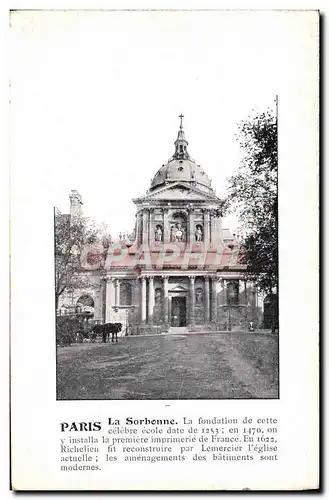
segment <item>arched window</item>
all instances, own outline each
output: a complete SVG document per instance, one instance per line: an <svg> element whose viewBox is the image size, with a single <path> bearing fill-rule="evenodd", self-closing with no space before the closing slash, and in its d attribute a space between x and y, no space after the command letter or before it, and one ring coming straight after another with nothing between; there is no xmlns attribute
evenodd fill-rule
<svg viewBox="0 0 329 500"><path fill-rule="evenodd" d="M227 285L227 300L228 304L235 305L239 303L239 283L235 281L229 281Z"/></svg>
<svg viewBox="0 0 329 500"><path fill-rule="evenodd" d="M77 302L77 306L82 307L80 308L89 307L94 307L94 301L92 297L90 295L86 294L80 297Z"/></svg>

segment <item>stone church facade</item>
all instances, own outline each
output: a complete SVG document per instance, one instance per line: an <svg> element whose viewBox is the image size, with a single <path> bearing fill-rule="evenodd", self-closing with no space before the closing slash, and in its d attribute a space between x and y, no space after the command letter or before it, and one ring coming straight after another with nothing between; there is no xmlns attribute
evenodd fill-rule
<svg viewBox="0 0 329 500"><path fill-rule="evenodd" d="M222 219L220 215L221 200L217 196L204 169L192 159L189 153L181 117L181 121L174 147L174 154L156 173L147 192L133 201L136 207L135 231L130 238L123 237L116 247L123 250L121 257L114 257L115 252L109 247L100 269L84 272L90 285L84 290L75 291L73 301L78 301L80 296L91 297L94 313L94 319L103 322L121 321L128 327L130 333L149 333L171 331L208 331L245 330L249 321L253 320L258 325L262 323L263 299L245 279L245 269L239 262L239 242L222 228ZM78 200L73 196L72 203L76 212ZM61 301L65 304L65 294Z"/></svg>

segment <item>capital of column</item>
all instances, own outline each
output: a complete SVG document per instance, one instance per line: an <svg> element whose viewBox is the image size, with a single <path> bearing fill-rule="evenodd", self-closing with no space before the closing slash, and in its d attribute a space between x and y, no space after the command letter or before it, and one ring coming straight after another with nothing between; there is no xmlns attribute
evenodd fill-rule
<svg viewBox="0 0 329 500"><path fill-rule="evenodd" d="M191 282L194 282L195 280L195 275L190 275L188 276Z"/></svg>
<svg viewBox="0 0 329 500"><path fill-rule="evenodd" d="M165 281L169 281L169 276L165 275L162 275L161 278Z"/></svg>

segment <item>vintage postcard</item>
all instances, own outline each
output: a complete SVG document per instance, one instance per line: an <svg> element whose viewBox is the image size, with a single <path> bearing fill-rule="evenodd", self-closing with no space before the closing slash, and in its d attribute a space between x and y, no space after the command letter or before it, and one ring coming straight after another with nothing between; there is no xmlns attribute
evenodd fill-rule
<svg viewBox="0 0 329 500"><path fill-rule="evenodd" d="M11 13L10 109L11 179L11 260L12 318L11 329L12 487L16 490L314 490L319 487L318 438L318 217L319 12L311 11L131 10L18 10Z"/></svg>

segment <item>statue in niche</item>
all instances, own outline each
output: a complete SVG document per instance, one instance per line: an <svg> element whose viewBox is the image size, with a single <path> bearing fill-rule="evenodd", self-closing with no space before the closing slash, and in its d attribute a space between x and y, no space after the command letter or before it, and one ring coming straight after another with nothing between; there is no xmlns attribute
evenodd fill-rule
<svg viewBox="0 0 329 500"><path fill-rule="evenodd" d="M184 230L179 222L178 224L177 222L176 228L175 241L180 242L184 241Z"/></svg>
<svg viewBox="0 0 329 500"><path fill-rule="evenodd" d="M202 305L203 303L203 290L201 288L197 288L199 289L196 289L196 305Z"/></svg>
<svg viewBox="0 0 329 500"><path fill-rule="evenodd" d="M155 304L160 305L158 304L162 304L161 303L162 292L160 288L157 288L155 291Z"/></svg>
<svg viewBox="0 0 329 500"><path fill-rule="evenodd" d="M163 234L162 227L159 225L156 226L155 237L155 241L158 242L162 242L163 240Z"/></svg>
<svg viewBox="0 0 329 500"><path fill-rule="evenodd" d="M177 229L173 224L171 227L171 242L175 242L176 240L176 233Z"/></svg>
<svg viewBox="0 0 329 500"><path fill-rule="evenodd" d="M195 235L195 239L197 243L199 243L203 241L203 236L202 229L200 225L198 225L196 229Z"/></svg>

